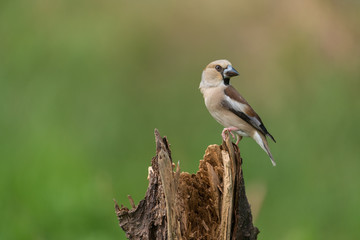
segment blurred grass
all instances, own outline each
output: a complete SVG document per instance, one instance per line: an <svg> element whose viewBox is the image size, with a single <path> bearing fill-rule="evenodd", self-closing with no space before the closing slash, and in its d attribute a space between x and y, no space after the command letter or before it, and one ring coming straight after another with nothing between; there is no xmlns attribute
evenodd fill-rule
<svg viewBox="0 0 360 240"><path fill-rule="evenodd" d="M208 114L198 87L202 70L209 61L221 58L228 58L241 74L232 82L254 107L278 142L270 146L279 166L272 168L267 157L251 139L245 139L240 143L247 183L260 182L266 183L267 194L256 223L263 239L360 239L359 218L360 214L359 169L359 131L360 29L359 4L354 1L280 1L276 3L263 1L251 3L225 2L220 5L214 1L185 2L163 1L152 2L102 1L36 1L4 1L0 3L0 159L0 239L122 239L124 235L118 226L113 207L113 197L128 206L127 194L132 195L137 203L143 197L147 187L147 168L154 153L153 129L156 127L170 139L175 160L181 160L182 171L195 172L207 145L221 142L220 133L222 128Z"/></svg>

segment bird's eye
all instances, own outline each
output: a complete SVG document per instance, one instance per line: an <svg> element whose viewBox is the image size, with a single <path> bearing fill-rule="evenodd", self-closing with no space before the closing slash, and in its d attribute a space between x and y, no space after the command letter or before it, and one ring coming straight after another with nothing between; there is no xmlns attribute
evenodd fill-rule
<svg viewBox="0 0 360 240"><path fill-rule="evenodd" d="M223 68L219 65L216 65L215 68L219 73L222 69Z"/></svg>

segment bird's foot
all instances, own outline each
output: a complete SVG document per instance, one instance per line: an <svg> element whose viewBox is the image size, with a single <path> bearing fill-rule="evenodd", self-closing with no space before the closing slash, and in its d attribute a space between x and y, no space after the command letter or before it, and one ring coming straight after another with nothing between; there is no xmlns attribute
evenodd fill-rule
<svg viewBox="0 0 360 240"><path fill-rule="evenodd" d="M234 127L230 127L228 128L224 128L221 135L222 135L223 140L226 141L226 139L225 132L228 131L234 139L235 137L235 136L233 132L231 131L235 131L239 130L238 128Z"/></svg>
<svg viewBox="0 0 360 240"><path fill-rule="evenodd" d="M242 138L242 136L238 135L237 134L237 138L236 145L240 144L239 143Z"/></svg>

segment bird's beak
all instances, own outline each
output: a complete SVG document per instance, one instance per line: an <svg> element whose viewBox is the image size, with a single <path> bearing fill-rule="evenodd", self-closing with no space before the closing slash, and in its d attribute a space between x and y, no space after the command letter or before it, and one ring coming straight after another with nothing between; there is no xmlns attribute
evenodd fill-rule
<svg viewBox="0 0 360 240"><path fill-rule="evenodd" d="M223 71L225 77L228 78L235 77L233 76L238 76L239 74L230 64L224 71L224 73Z"/></svg>

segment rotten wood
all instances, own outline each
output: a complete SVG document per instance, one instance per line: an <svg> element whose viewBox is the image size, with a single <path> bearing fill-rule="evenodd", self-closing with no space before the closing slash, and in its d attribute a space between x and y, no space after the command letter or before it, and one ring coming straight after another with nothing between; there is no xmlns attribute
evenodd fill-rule
<svg viewBox="0 0 360 240"><path fill-rule="evenodd" d="M115 208L119 221L120 226L125 232L129 239L172 239L176 240L189 239L247 239L252 240L256 239L259 231L253 224L250 206L246 197L243 175L241 165L242 161L238 147L232 143L229 137L220 145L209 145L205 152L204 159L200 160L199 171L195 174L190 174L186 172L181 172L178 163L175 172L167 137L162 138L155 128L156 154L152 161L148 177L149 185L144 199L140 201L138 205L134 207L131 196L129 198L133 209L120 206L115 202Z"/></svg>

